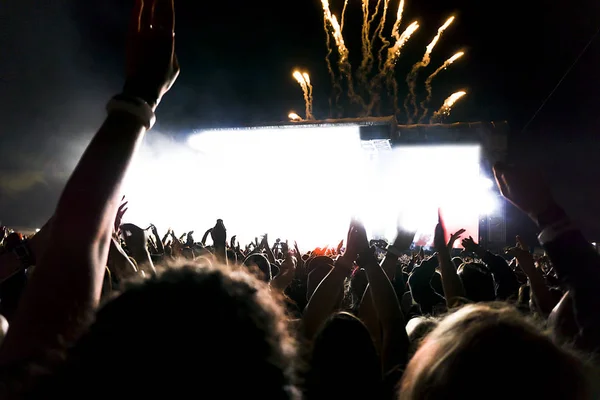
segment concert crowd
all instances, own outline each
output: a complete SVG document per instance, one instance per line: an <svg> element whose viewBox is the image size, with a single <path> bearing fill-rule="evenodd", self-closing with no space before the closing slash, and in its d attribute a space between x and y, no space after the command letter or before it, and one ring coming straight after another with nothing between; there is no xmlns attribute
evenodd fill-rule
<svg viewBox="0 0 600 400"><path fill-rule="evenodd" d="M175 51L174 10L171 0L137 0L127 40L127 64L123 91L108 101L107 116L67 182L53 215L37 233L28 236L0 226L0 397L4 399L41 398L145 398L149 396L268 399L590 399L600 398L597 352L600 348L600 256L555 200L538 170L499 162L493 169L502 196L536 222L544 255L533 254L520 237L501 254L493 254L462 231L448 232L440 215L431 249L410 250L416 234L399 228L394 241L370 240L360 220L349 221L348 233L337 245L305 250L291 238L272 238L260 231L251 243L240 243L221 218L201 235L122 223L128 204L121 190L123 180L146 132L153 127L156 109L180 73ZM454 249L459 241L464 251ZM440 182L448 177L440 171Z"/></svg>

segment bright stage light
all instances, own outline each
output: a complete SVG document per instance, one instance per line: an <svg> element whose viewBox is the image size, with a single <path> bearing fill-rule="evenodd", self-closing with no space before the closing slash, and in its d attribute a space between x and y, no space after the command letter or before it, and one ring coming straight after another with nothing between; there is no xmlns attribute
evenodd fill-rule
<svg viewBox="0 0 600 400"><path fill-rule="evenodd" d="M480 170L480 147L475 145L445 145L443 146L400 146L380 156L373 168L376 178L372 197L379 199L378 207L370 207L369 221L372 232L388 238L396 230L396 223L410 230L417 230L416 241L418 245L431 245L435 226L437 222L437 212L440 208L449 234L461 229L466 229L465 236L472 236L478 239L478 227L479 215L490 210L489 204L484 207L484 199L488 199L488 189L481 185Z"/></svg>
<svg viewBox="0 0 600 400"><path fill-rule="evenodd" d="M352 217L360 218L373 236L393 239L398 225L417 229L421 244L431 243L438 208L442 209L449 233L465 227L467 234L477 238L479 215L493 211L495 200L479 175L480 146L404 146L379 151L376 157L364 150L358 126L324 126L297 125L290 127L207 131L191 135L186 143L179 143L155 133L149 135L127 178L124 191L129 201L129 210L124 219L145 228L152 222L163 232L170 227L179 235L194 229L196 240L221 217L225 221L229 236L236 234L243 244L267 232L273 242L276 238L296 240L302 248L336 244L347 235L348 223Z"/></svg>

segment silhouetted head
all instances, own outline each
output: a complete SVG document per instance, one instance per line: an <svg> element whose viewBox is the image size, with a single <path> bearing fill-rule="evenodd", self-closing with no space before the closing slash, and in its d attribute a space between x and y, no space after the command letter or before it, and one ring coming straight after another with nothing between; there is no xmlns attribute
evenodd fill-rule
<svg viewBox="0 0 600 400"><path fill-rule="evenodd" d="M187 266L179 269L171 269L158 276L131 287L103 307L97 314L95 322L69 355L68 366L64 372L65 385L68 390L85 390L83 396L91 395L96 398L110 398L117 392L120 397L153 398L159 395L180 396L232 398L265 398L286 399L295 398L294 375L295 345L289 334L285 315L281 302L272 296L267 286L242 269L233 270L224 266L210 267Z"/></svg>
<svg viewBox="0 0 600 400"><path fill-rule="evenodd" d="M559 347L535 327L523 319L517 311L504 305L496 308L489 305L469 305L448 316L429 334L409 364L403 376L399 398L412 400L421 399L493 399L587 399L588 384L583 363L576 357Z"/></svg>
<svg viewBox="0 0 600 400"><path fill-rule="evenodd" d="M492 275L484 265L477 263L464 263L458 270L458 274L462 281L465 293L467 299L473 302L490 302L495 300L495 283Z"/></svg>
<svg viewBox="0 0 600 400"><path fill-rule="evenodd" d="M306 389L307 399L363 399L376 398L382 378L380 361L368 330L360 320L348 313L339 313L334 315L325 323L313 342L312 356L307 377Z"/></svg>
<svg viewBox="0 0 600 400"><path fill-rule="evenodd" d="M452 261L455 266L456 270L457 269L463 264L463 260L459 257L455 257L451 259L453 260Z"/></svg>
<svg viewBox="0 0 600 400"><path fill-rule="evenodd" d="M271 265L266 257L262 254L255 253L250 255L244 260L244 264L252 269L257 269L260 273L260 277L264 282L269 282L273 277L271 269Z"/></svg>

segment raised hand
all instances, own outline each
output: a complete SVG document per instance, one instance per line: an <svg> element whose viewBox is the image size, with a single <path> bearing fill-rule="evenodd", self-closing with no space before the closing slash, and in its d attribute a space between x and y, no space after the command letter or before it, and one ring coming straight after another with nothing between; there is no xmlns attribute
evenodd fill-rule
<svg viewBox="0 0 600 400"><path fill-rule="evenodd" d="M461 229L459 230L450 236L450 238L448 244L449 249L451 249L453 246L456 240L460 238L466 231L465 229Z"/></svg>
<svg viewBox="0 0 600 400"><path fill-rule="evenodd" d="M343 247L344 241L345 240L341 240L336 248L336 254L341 254L341 251Z"/></svg>
<svg viewBox="0 0 600 400"><path fill-rule="evenodd" d="M170 89L179 74L180 70L176 55L174 42L175 28L174 0L136 0L129 29L127 46L126 69L127 78L124 90L125 94L143 99L155 110L164 94Z"/></svg>
<svg viewBox="0 0 600 400"><path fill-rule="evenodd" d="M358 255L362 253L369 248L369 244L367 236L366 231L363 224L356 220L352 220L349 229L348 233L346 250L344 254L344 257L355 261Z"/></svg>
<svg viewBox="0 0 600 400"><path fill-rule="evenodd" d="M501 163L497 163L493 169L497 184L503 196L514 205L534 219L542 213L555 206L554 199L548 186L545 182L539 170L530 168L523 168Z"/></svg>
<svg viewBox="0 0 600 400"><path fill-rule="evenodd" d="M285 251L285 258L284 262L280 266L280 271L278 275L271 281L271 286L278 289L282 291L286 289L291 283L295 275L297 261L290 251Z"/></svg>
<svg viewBox="0 0 600 400"><path fill-rule="evenodd" d="M128 206L128 201L125 200L125 196L123 196L121 200L121 203L118 209L115 220L114 225L114 232L117 233L119 232L119 229L122 223L122 219L124 215L127 211L128 209L127 204Z"/></svg>
<svg viewBox="0 0 600 400"><path fill-rule="evenodd" d="M523 250L525 250L528 252L529 252L529 248L528 246L521 237L522 236L517 235L516 238L517 246Z"/></svg>
<svg viewBox="0 0 600 400"><path fill-rule="evenodd" d="M446 232L443 219L440 213L438 211L438 222L435 229L434 240L434 246L437 252L441 252L448 249L446 241Z"/></svg>

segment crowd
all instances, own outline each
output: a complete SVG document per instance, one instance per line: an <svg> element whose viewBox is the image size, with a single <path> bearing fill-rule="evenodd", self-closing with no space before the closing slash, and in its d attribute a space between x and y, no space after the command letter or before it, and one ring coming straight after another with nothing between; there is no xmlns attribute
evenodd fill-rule
<svg viewBox="0 0 600 400"><path fill-rule="evenodd" d="M493 254L459 231L448 236L441 216L436 227L432 254L409 251L415 233L399 229L393 243L370 242L360 221L350 221L348 235L336 246L301 252L296 243L264 236L241 245L220 220L197 241L192 231L182 235L121 223L127 207L120 185L146 131L152 128L156 108L180 73L174 50L174 12L172 0L137 0L128 37L126 81L123 92L108 103L108 114L67 183L53 215L38 233L28 238L3 226L0 231L0 397L8 399L35 398L86 398L167 396L176 397L299 399L591 399L600 397L596 354L600 348L600 256L568 218L537 171L500 163L493 168L502 195L537 223L545 256L534 256L520 238L502 255ZM451 253L459 239L465 251L458 255Z"/></svg>

